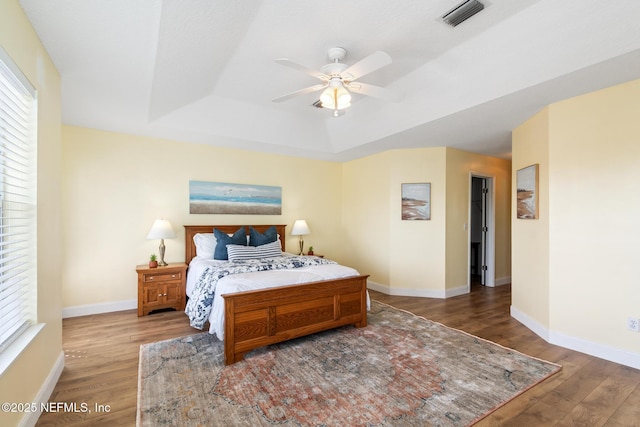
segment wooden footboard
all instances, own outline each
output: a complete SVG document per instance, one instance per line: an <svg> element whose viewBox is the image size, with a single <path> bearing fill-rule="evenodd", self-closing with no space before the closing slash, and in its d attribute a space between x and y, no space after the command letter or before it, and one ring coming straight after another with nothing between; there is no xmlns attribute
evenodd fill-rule
<svg viewBox="0 0 640 427"><path fill-rule="evenodd" d="M257 348L322 331L351 324L357 327L367 326L366 288L367 274L339 279L323 281L223 295L225 302L225 366L243 360L245 353Z"/></svg>
<svg viewBox="0 0 640 427"><path fill-rule="evenodd" d="M366 299L367 295L366 285L368 276L362 275L333 280L330 280L222 295L225 300L225 364L229 365L243 359L245 353L257 348L341 326L352 324L359 328L367 325ZM196 247L193 238L197 233L213 233L214 227L225 233L234 233L242 226L249 235L249 226L229 225L185 225L185 260L188 264L196 254ZM285 251L285 225L274 225L281 240L282 251ZM265 232L271 225L252 225L258 232Z"/></svg>

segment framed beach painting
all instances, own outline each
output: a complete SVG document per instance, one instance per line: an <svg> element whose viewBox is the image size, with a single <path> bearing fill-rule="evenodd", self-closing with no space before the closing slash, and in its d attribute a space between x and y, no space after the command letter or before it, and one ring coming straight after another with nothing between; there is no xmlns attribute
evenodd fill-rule
<svg viewBox="0 0 640 427"><path fill-rule="evenodd" d="M430 183L403 183L401 188L402 208L402 220L430 220Z"/></svg>
<svg viewBox="0 0 640 427"><path fill-rule="evenodd" d="M538 170L539 164L535 164L518 170L516 176L517 198L517 219L537 219L539 214L538 209Z"/></svg>
<svg viewBox="0 0 640 427"><path fill-rule="evenodd" d="M253 185L190 180L189 185L189 209L191 214L242 214L265 215L280 215L282 208L282 187L273 186Z"/></svg>

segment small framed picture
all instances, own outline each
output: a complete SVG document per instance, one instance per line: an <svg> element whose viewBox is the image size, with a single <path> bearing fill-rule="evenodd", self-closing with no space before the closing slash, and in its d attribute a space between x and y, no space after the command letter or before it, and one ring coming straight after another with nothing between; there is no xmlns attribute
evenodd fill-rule
<svg viewBox="0 0 640 427"><path fill-rule="evenodd" d="M518 170L516 175L517 197L517 219L538 219L539 212L538 211L538 170L539 164L535 164Z"/></svg>
<svg viewBox="0 0 640 427"><path fill-rule="evenodd" d="M402 220L430 220L430 183L403 183L401 189L402 207L401 205L402 215Z"/></svg>

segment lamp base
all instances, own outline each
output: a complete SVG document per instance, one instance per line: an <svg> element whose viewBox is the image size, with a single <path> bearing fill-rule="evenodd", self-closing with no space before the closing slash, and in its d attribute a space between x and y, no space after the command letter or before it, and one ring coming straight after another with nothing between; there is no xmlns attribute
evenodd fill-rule
<svg viewBox="0 0 640 427"><path fill-rule="evenodd" d="M169 265L164 261L165 250L164 239L161 239L161 242L159 248L159 252L160 256L159 257L158 266L165 266Z"/></svg>
<svg viewBox="0 0 640 427"><path fill-rule="evenodd" d="M302 238L300 238L299 244L299 248L300 250L299 255L303 255L304 242Z"/></svg>

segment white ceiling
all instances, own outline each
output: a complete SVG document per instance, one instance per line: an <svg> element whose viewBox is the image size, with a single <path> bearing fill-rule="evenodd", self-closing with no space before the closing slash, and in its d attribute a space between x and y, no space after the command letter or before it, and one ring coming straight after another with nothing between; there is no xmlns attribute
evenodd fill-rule
<svg viewBox="0 0 640 427"><path fill-rule="evenodd" d="M510 131L549 103L640 77L640 0L485 0L485 10L453 29L438 19L462 0L259 0L19 0L61 74L63 123L105 130L320 159L343 161L394 148L448 146L490 155L510 157ZM403 95L397 103L356 95L345 116L334 118L329 110L311 107L320 93L308 94L282 103L272 103L273 98L320 82L313 77L273 62L283 57L317 70L328 62L327 49L338 45L348 51L344 62L350 65L376 51L388 52L394 63L362 78L362 82L383 86Z"/></svg>

